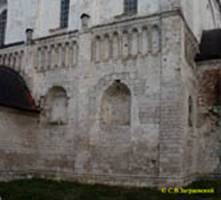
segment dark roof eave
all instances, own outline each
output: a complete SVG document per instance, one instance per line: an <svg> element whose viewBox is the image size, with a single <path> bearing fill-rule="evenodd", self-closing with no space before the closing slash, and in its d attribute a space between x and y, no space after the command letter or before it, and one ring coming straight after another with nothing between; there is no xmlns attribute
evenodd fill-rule
<svg viewBox="0 0 221 200"><path fill-rule="evenodd" d="M196 63L198 61L203 61L215 59L221 59L221 29L214 29L210 30L207 30L203 31L202 37L201 40L199 47L200 51L200 53L196 55L195 59Z"/></svg>
<svg viewBox="0 0 221 200"><path fill-rule="evenodd" d="M30 108L20 107L12 105L10 105L0 102L0 106L9 108L14 109L20 111L22 111L32 113L38 114L42 111L38 108Z"/></svg>
<svg viewBox="0 0 221 200"><path fill-rule="evenodd" d="M26 43L23 41L19 41L21 42L17 42L4 45L0 46L0 51L2 49L6 49L7 48L16 46L20 45L24 45Z"/></svg>
<svg viewBox="0 0 221 200"><path fill-rule="evenodd" d="M208 59L208 61L211 60L217 60L221 59L221 55L209 55L211 56L205 55L197 55L195 59L195 62L207 61Z"/></svg>

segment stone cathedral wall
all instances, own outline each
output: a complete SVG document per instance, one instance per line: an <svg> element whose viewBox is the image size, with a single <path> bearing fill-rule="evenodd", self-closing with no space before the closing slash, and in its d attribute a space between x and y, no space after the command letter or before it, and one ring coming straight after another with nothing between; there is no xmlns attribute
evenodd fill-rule
<svg viewBox="0 0 221 200"><path fill-rule="evenodd" d="M31 28L35 30L34 34L34 38L44 37L58 33L63 33L67 31L78 30L82 29L80 16L85 13L90 16L89 27L91 27L112 22L116 22L121 19L128 17L124 16L123 0L96 0L92 1L88 0L70 0L69 24L67 29L59 29L60 11L60 0L46 0L42 1L34 0L7 0L8 15L6 37L6 44L12 43L25 40L25 31L27 28ZM220 27L221 23L219 11L219 7L216 0L208 1L210 0L139 0L138 5L138 11L137 16L144 16L158 14L165 11L171 11L177 9L181 10L189 27L199 41L200 39L202 30ZM47 12L51 10L54 12Z"/></svg>
<svg viewBox="0 0 221 200"><path fill-rule="evenodd" d="M138 20L121 22L117 27L114 23L103 27L96 27L83 33L74 32L69 34L35 40L33 44L29 45L22 44L18 47L7 47L1 55L0 63L12 68L22 74L41 110L40 116L32 116L32 122L27 121L27 128L23 123L14 135L24 132L23 139L27 140L29 131L33 138L28 142L29 148L26 152L33 151L32 164L27 166L27 172L33 173L52 174L61 178L66 176L70 178L79 177L88 181L95 181L103 183L143 185L154 185L154 179L158 177L159 131L160 67L160 48L161 31L158 17L154 18L142 18ZM23 172L22 167L13 168L14 165L11 159L6 157L1 163L12 162L7 171L19 174ZM15 142L20 137L15 135ZM25 115L20 118L25 120ZM30 125L32 130L27 129ZM149 180L148 182L142 180Z"/></svg>
<svg viewBox="0 0 221 200"><path fill-rule="evenodd" d="M195 64L194 59L197 44L196 40L187 26L179 12L172 11L156 15L121 20L117 22L82 30L35 39L29 43L15 44L0 50L0 64L10 67L21 74L41 111L39 115L19 112L2 108L1 116L5 119L0 122L0 137L4 138L2 148L0 171L4 171L2 179L24 176L38 176L110 184L139 186L182 185L187 183L194 179L197 166L194 155L197 150L195 136L195 113L189 118L191 110L188 106L189 100L193 101L193 106L196 106Z"/></svg>

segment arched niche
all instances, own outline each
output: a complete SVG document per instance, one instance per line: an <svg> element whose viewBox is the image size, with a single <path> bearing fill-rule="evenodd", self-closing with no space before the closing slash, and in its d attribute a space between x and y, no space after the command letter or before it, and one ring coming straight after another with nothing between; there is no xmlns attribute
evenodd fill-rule
<svg viewBox="0 0 221 200"><path fill-rule="evenodd" d="M51 124L58 125L62 125L67 123L67 115L68 99L67 94L64 88L59 86L53 86L48 92L46 96L45 109L47 121Z"/></svg>
<svg viewBox="0 0 221 200"><path fill-rule="evenodd" d="M112 85L107 88L104 92L103 97L102 95L100 114L101 123L102 125L111 126L129 126L131 121L131 93L129 88L123 83L119 80L117 80L112 83Z"/></svg>
<svg viewBox="0 0 221 200"><path fill-rule="evenodd" d="M149 32L147 27L143 27L142 29L141 38L141 49L142 55L145 55L143 56L147 55L150 49L150 41L149 36L150 38Z"/></svg>
<svg viewBox="0 0 221 200"><path fill-rule="evenodd" d="M120 45L119 34L116 32L113 33L112 44L112 56L114 60L117 60L119 58L120 54Z"/></svg>
<svg viewBox="0 0 221 200"><path fill-rule="evenodd" d="M127 31L123 31L122 38L122 55L123 59L127 59L129 55L129 33Z"/></svg>
<svg viewBox="0 0 221 200"><path fill-rule="evenodd" d="M158 54L160 50L160 30L158 26L159 25L154 25L152 28L152 53L154 54Z"/></svg>
<svg viewBox="0 0 221 200"><path fill-rule="evenodd" d="M137 29L136 28L132 30L131 39L131 55L134 57L138 55L139 51L139 33Z"/></svg>
<svg viewBox="0 0 221 200"><path fill-rule="evenodd" d="M111 51L110 44L110 38L108 34L105 34L104 36L102 48L103 58L104 61L108 61L110 57L110 49Z"/></svg>
<svg viewBox="0 0 221 200"><path fill-rule="evenodd" d="M94 61L96 62L100 62L101 58L101 37L100 36L96 36L94 42L94 48L91 50L93 51L92 54L94 54Z"/></svg>

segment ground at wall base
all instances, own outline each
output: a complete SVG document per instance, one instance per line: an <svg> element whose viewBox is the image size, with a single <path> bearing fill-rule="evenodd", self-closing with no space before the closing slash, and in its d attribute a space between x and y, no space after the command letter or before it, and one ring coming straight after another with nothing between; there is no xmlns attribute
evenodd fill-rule
<svg viewBox="0 0 221 200"><path fill-rule="evenodd" d="M6 183L0 182L0 195L3 200L49 200L90 200L148 200L189 200L221 200L221 180L211 181L201 181L195 182L185 188L198 189L203 189L214 188L215 192L214 194L202 195L204 194L196 195L184 195L164 194L156 189L140 188L133 188L111 187L99 185L89 185L67 182L62 182L52 181L40 179L34 179L30 180L21 180L13 181Z"/></svg>

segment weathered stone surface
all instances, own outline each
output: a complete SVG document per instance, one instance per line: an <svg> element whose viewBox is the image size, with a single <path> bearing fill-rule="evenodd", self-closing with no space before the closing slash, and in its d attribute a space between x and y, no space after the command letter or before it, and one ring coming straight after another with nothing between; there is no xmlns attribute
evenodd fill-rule
<svg viewBox="0 0 221 200"><path fill-rule="evenodd" d="M69 28L63 32L57 30L59 23L59 12L52 12L48 13L48 9L59 11L59 0L31 1L31 8L25 16L21 12L25 5L26 0L19 0L15 4L8 0L9 18L6 37L6 43L23 40L23 28L34 28L34 40L28 44L19 44L0 49L0 64L12 68L21 74L41 110L41 114L34 114L1 107L0 119L0 179L7 180L15 178L37 176L81 181L81 182L139 186L159 186L184 185L196 178L197 173L204 174L221 173L220 152L221 145L217 127L218 116L213 108L217 109L214 103L221 98L215 91L215 86L220 77L220 62L208 63L195 63L194 58L198 48L197 40L202 29L199 25L203 19L189 9L196 2L172 0L159 1L147 0L139 1L138 12L135 16L123 16L123 1L116 0L106 1L85 1L71 0ZM81 29L80 16L85 13L91 16L87 28ZM218 25L220 20L209 17L203 27L209 27L214 19ZM192 22L195 15L199 21ZM197 3L205 5L206 0Z"/></svg>

